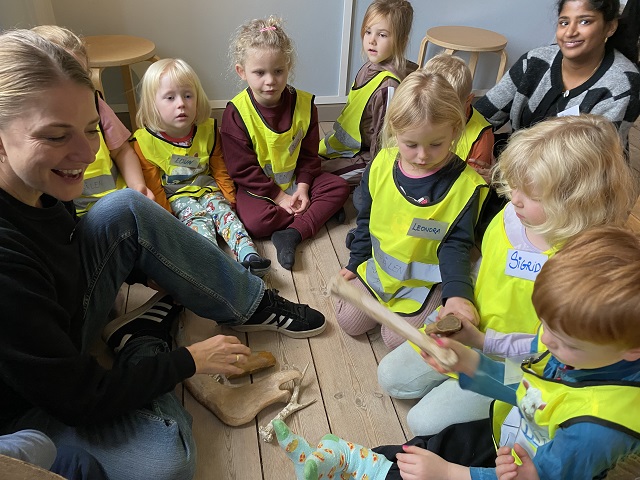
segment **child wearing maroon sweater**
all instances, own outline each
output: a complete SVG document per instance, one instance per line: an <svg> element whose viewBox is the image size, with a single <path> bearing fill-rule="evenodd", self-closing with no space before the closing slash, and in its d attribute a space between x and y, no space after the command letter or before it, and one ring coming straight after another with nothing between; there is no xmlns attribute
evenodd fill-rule
<svg viewBox="0 0 640 480"><path fill-rule="evenodd" d="M240 27L231 46L231 54L237 73L249 86L229 102L223 115L221 129L223 150L228 172L237 185L237 212L252 237L271 237L276 249L279 263L289 271L294 265L296 247L302 241L315 235L321 226L341 209L349 194L349 188L346 182L337 176L321 171L318 153L319 137L317 111L311 94L294 88L287 84L288 73L293 69L293 50L291 41L282 28L280 19L271 17L252 21Z"/></svg>

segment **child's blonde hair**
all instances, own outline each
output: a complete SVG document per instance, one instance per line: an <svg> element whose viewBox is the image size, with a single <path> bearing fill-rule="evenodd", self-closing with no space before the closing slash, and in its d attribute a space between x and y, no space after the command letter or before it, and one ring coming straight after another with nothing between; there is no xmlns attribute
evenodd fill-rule
<svg viewBox="0 0 640 480"><path fill-rule="evenodd" d="M368 6L363 19L360 35L362 40L367 29L381 18L385 18L390 24L390 33L393 39L392 46L392 55L394 67L401 73L405 71L406 62L405 53L407 47L413 19L413 8L409 1L405 0L376 0Z"/></svg>
<svg viewBox="0 0 640 480"><path fill-rule="evenodd" d="M457 93L462 104L465 105L472 91L472 86L473 80L470 69L462 58L444 53L441 53L431 58L423 67L424 71L431 73L436 73L442 75L452 86Z"/></svg>
<svg viewBox="0 0 640 480"><path fill-rule="evenodd" d="M543 236L550 245L556 245L591 227L609 224L623 224L635 199L635 189L632 174L626 163L620 139L613 124L604 117L584 114L579 116L570 116L550 118L528 129L520 130L513 134L507 146L500 156L493 173L493 181L498 193L510 198L512 189L518 189L534 200L539 200L546 217L545 223L538 226L527 225L533 232Z"/></svg>
<svg viewBox="0 0 640 480"><path fill-rule="evenodd" d="M140 102L136 116L137 125L143 126L155 131L164 131L163 123L155 102L155 98L160 84L161 78L166 75L176 86L190 87L196 97L196 115L194 123L198 125L210 118L211 110L209 100L196 73L188 63L181 59L165 58L152 63L143 76L140 86Z"/></svg>
<svg viewBox="0 0 640 480"><path fill-rule="evenodd" d="M434 125L450 125L454 131L454 139L450 148L453 152L466 123L465 112L456 92L443 76L419 70L410 74L403 80L394 94L386 113L383 128L381 134L383 147L388 148L397 145L397 135L418 127L428 122Z"/></svg>
<svg viewBox="0 0 640 480"><path fill-rule="evenodd" d="M233 70L237 64L244 67L246 60L250 50L272 50L282 53L285 57L290 76L292 76L295 65L295 49L292 41L282 28L283 20L274 16L270 16L265 19L255 19L241 26L237 29L230 42L230 47L229 54Z"/></svg>
<svg viewBox="0 0 640 480"><path fill-rule="evenodd" d="M32 28L31 30L47 40L52 42L60 46L75 57L83 62L84 66L88 68L89 62L88 54L83 40L77 35L69 29L55 25L41 25Z"/></svg>
<svg viewBox="0 0 640 480"><path fill-rule="evenodd" d="M640 267L640 237L623 227L607 226L590 229L577 235L545 263L536 279L532 296L532 302L539 317L553 330L582 341L607 345L616 345L623 349L640 348L640 321L638 315L640 311Z"/></svg>

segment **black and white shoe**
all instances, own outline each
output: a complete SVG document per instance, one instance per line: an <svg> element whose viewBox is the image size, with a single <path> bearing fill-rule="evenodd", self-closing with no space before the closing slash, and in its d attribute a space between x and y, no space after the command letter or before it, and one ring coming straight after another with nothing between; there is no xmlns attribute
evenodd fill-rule
<svg viewBox="0 0 640 480"><path fill-rule="evenodd" d="M245 324L230 327L235 330L243 332L266 331L276 331L293 338L308 338L322 333L326 327L326 321L323 314L307 305L295 303L285 299L277 294L277 290L266 289L259 308Z"/></svg>
<svg viewBox="0 0 640 480"><path fill-rule="evenodd" d="M131 337L145 335L153 336L164 340L170 343L170 332L172 324L182 310L183 306L174 304L172 297L164 292L158 292L141 306L115 319L107 324L102 333L102 338L113 351L117 353Z"/></svg>

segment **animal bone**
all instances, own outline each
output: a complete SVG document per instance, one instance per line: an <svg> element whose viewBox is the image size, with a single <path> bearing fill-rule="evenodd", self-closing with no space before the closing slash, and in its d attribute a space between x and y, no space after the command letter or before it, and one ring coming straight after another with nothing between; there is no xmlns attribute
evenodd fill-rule
<svg viewBox="0 0 640 480"><path fill-rule="evenodd" d="M261 410L269 405L280 402L287 402L291 397L291 391L280 388L283 384L301 378L301 373L297 370L288 370L275 373L254 383L235 386L220 383L211 375L195 375L184 381L187 389L196 400L212 412L224 423L231 426L239 426L251 421Z"/></svg>
<svg viewBox="0 0 640 480"><path fill-rule="evenodd" d="M450 314L445 316L438 321L426 325L423 331L425 335L430 335L431 333L435 333L441 335L450 335L459 331L462 329L462 324L461 320L454 315Z"/></svg>
<svg viewBox="0 0 640 480"><path fill-rule="evenodd" d="M244 373L238 374L233 374L227 375L228 380L252 374L275 365L276 361L274 355L268 351L257 351L252 353L247 358L245 362L241 364L236 364L236 366L242 369Z"/></svg>
<svg viewBox="0 0 640 480"><path fill-rule="evenodd" d="M335 295L354 305L379 323L387 327L404 338L412 342L432 357L445 368L451 368L458 360L457 356L453 350L439 347L434 340L411 325L398 315L390 311L369 295L360 291L350 284L340 274L331 279L328 285L329 291Z"/></svg>
<svg viewBox="0 0 640 480"><path fill-rule="evenodd" d="M273 423L274 420L283 420L283 421L293 413L306 407L314 403L318 399L315 399L303 404L298 403L298 401L300 386L310 364L307 364L299 378L294 381L293 393L289 402L282 411L277 414L267 425L259 428L259 435L262 440L268 443L272 441L274 436Z"/></svg>

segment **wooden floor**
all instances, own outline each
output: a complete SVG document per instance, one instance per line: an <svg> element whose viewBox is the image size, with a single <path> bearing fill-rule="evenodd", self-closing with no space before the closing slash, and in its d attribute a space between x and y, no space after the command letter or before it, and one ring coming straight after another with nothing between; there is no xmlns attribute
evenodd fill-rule
<svg viewBox="0 0 640 480"><path fill-rule="evenodd" d="M272 269L266 280L268 287L278 289L281 295L290 300L308 304L324 313L328 323L326 331L317 337L301 340L264 332L245 335L216 327L214 323L186 313L182 319L202 337L220 332L236 335L253 350L270 350L277 358L277 367L244 381L256 380L278 369L295 367L301 369L310 364L300 395L301 402L317 399L316 403L290 417L287 422L292 429L314 444L328 432L367 446L402 443L413 436L406 425L406 413L414 402L393 400L382 392L377 382L376 371L378 362L387 352L378 331L353 338L343 333L336 323L331 299L327 293L327 283L348 261L348 252L344 243L346 232L355 225L354 210L349 200L346 206L347 223L341 226L331 220L312 240L303 242L298 249L293 272L285 270L277 263L274 246L268 241L257 242L260 253L272 259ZM240 427L228 427L193 399L187 391L179 387L177 391L193 418L193 430L198 449L197 480L279 480L295 478L292 465L275 442L267 444L259 440L258 427L267 424L285 404L278 404L263 410L254 421ZM154 291L137 286L124 291L124 308L131 309L143 303ZM640 121L631 131L631 160L636 174L640 177ZM321 124L322 129L330 128L330 124Z"/></svg>

